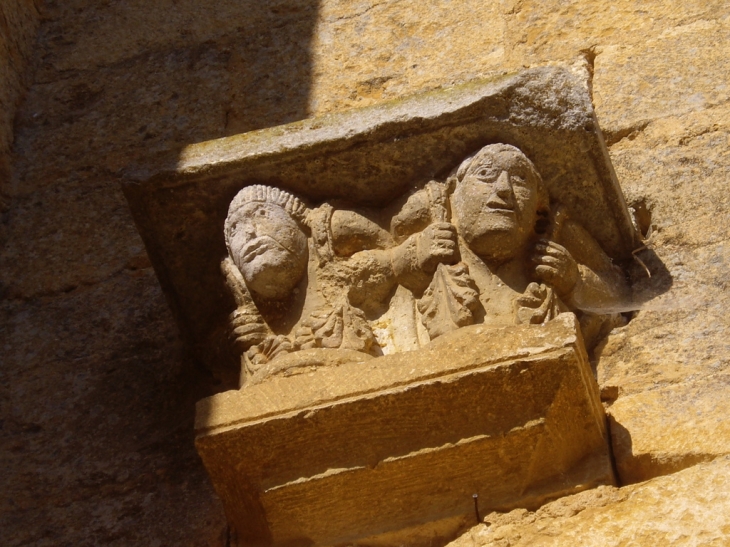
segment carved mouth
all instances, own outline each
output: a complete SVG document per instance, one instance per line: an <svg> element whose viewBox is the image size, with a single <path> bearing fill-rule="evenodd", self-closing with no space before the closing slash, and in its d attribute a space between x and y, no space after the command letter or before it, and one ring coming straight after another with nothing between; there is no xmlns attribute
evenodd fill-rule
<svg viewBox="0 0 730 547"><path fill-rule="evenodd" d="M492 200L487 203L487 208L490 212L505 213L514 213L515 211L514 206L511 205L501 200Z"/></svg>
<svg viewBox="0 0 730 547"><path fill-rule="evenodd" d="M261 236L246 244L243 250L242 257L245 262L248 262L256 256L263 254L276 246L280 246L274 239L269 236Z"/></svg>
<svg viewBox="0 0 730 547"><path fill-rule="evenodd" d="M486 210L490 213L494 213L506 215L515 214L515 210L505 205L499 206L490 205Z"/></svg>

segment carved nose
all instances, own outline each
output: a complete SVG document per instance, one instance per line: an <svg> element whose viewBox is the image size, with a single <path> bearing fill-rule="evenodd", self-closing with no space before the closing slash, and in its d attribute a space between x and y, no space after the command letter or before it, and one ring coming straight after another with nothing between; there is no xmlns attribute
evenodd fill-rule
<svg viewBox="0 0 730 547"><path fill-rule="evenodd" d="M244 222L243 225L242 230L247 239L252 239L257 236L256 235L256 231L255 226L252 222Z"/></svg>
<svg viewBox="0 0 730 547"><path fill-rule="evenodd" d="M512 193L512 187L509 181L509 175L507 171L502 171L498 178L496 182L495 191L496 194L504 199L508 198Z"/></svg>
<svg viewBox="0 0 730 547"><path fill-rule="evenodd" d="M506 171L502 171L496 181L492 196L490 199L489 204L494 207L505 206L509 208L514 208L514 196L512 186L509 180L509 173Z"/></svg>

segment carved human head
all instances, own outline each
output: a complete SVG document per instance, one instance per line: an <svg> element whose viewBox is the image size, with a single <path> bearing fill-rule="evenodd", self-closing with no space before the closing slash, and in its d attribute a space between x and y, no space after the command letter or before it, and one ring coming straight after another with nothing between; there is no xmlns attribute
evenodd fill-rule
<svg viewBox="0 0 730 547"><path fill-rule="evenodd" d="M229 254L240 271L249 290L265 298L278 299L286 297L300 281L306 270L308 258L307 237L302 228L308 209L302 201L288 192L270 186L255 185L244 188L235 196L230 205L224 227L225 239Z"/></svg>
<svg viewBox="0 0 730 547"><path fill-rule="evenodd" d="M539 216L547 212L549 205L549 199L541 178L531 161L516 147L505 144L493 144L484 147L464 160L451 178L455 186L451 198L451 204L455 223L465 241L476 254L487 261L502 261L513 257L520 253L534 233Z"/></svg>

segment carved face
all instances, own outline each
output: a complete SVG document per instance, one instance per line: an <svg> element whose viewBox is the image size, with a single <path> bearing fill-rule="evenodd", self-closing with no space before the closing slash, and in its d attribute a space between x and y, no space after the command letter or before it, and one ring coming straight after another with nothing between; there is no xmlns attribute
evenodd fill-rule
<svg viewBox="0 0 730 547"><path fill-rule="evenodd" d="M505 145L490 145L478 152L454 190L452 197L452 209L459 232L472 250L485 261L502 261L513 257L521 252L533 232L537 214L539 176L529 159L516 148Z"/></svg>
<svg viewBox="0 0 730 547"><path fill-rule="evenodd" d="M266 298L282 298L288 295L301 279L306 269L308 255L307 238L293 218L281 207L270 203L252 202L241 207L236 214L229 242L231 257L241 272L248 288L252 291Z"/></svg>

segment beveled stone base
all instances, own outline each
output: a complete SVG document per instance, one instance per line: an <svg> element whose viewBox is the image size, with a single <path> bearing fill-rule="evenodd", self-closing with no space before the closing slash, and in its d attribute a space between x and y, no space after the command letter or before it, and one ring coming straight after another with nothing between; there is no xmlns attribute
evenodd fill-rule
<svg viewBox="0 0 730 547"><path fill-rule="evenodd" d="M240 539L246 544L286 546L359 544L380 545L426 542L456 533L462 526L475 523L474 493L482 516L494 509L538 506L545 500L613 481L602 405L573 314L564 314L544 326L518 326L492 330L475 324L438 339L422 350L329 367L302 367L259 384L209 397L197 404L197 447Z"/></svg>

